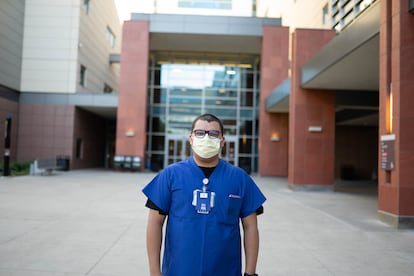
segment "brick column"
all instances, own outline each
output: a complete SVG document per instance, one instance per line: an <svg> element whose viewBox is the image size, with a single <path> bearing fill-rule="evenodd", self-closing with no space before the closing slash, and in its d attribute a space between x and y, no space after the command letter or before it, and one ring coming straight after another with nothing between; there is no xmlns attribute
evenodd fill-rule
<svg viewBox="0 0 414 276"><path fill-rule="evenodd" d="M290 187L294 188L301 187L332 187L334 180L334 165L335 119L335 91L314 90L304 89L300 87L301 69L302 65L336 35L333 31L302 29L297 29L293 35L292 60L292 71L289 116L289 169L288 180ZM309 126L315 126L323 128L321 132L309 132Z"/></svg>
<svg viewBox="0 0 414 276"><path fill-rule="evenodd" d="M144 159L146 140L147 99L148 66L149 62L149 22L127 21L123 23L123 35L120 67L120 86L118 107L117 114L116 155L139 156ZM142 159L141 166L143 167L144 160Z"/></svg>
<svg viewBox="0 0 414 276"><path fill-rule="evenodd" d="M383 0L381 4L380 39L380 113L379 132L380 138L387 134L395 134L394 149L394 168L389 170L382 169L381 139L379 145L379 184L378 211L379 219L400 228L414 228L414 118L414 80L413 76L414 68L414 14L408 12L408 0L397 1ZM389 102L392 94L392 104Z"/></svg>
<svg viewBox="0 0 414 276"><path fill-rule="evenodd" d="M268 176L287 176L287 170L288 126L288 114L266 113L266 99L276 87L284 81L288 77L289 63L289 28L285 27L263 26L263 35L261 57L261 76L260 107L259 135L258 140L259 144L258 171L259 175ZM271 142L270 137L277 134L280 138L280 142Z"/></svg>

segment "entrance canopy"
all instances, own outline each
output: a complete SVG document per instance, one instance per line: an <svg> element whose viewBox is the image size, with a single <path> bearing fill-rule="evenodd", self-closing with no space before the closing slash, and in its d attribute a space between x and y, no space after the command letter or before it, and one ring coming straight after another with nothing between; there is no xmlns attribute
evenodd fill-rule
<svg viewBox="0 0 414 276"><path fill-rule="evenodd" d="M131 15L131 20L148 21L150 34L150 51L182 52L230 53L233 54L260 54L261 50L261 42L263 26L281 26L281 18L275 18L234 17L222 16L179 15L163 14L135 14Z"/></svg>
<svg viewBox="0 0 414 276"><path fill-rule="evenodd" d="M337 124L350 125L378 125L378 101L379 79L379 48L380 2L377 1L356 19L307 62L301 69L301 87L309 89L324 89L337 91L336 113L337 117ZM266 110L270 112L285 113L289 111L290 78L273 90L272 94L266 99Z"/></svg>

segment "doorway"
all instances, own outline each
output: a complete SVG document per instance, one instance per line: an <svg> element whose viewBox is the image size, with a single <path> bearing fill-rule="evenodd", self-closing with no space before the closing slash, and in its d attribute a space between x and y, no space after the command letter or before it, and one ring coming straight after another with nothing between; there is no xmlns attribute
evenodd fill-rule
<svg viewBox="0 0 414 276"><path fill-rule="evenodd" d="M238 166L238 140L236 136L225 136L225 143L221 153L221 158L226 161L236 166Z"/></svg>
<svg viewBox="0 0 414 276"><path fill-rule="evenodd" d="M169 165L189 158L192 153L190 144L188 140L188 136L182 135L168 135L166 141L166 152L164 160L164 167ZM238 140L236 136L225 136L225 143L221 153L221 158L226 161L238 167Z"/></svg>
<svg viewBox="0 0 414 276"><path fill-rule="evenodd" d="M168 166L169 165L186 159L190 157L191 155L191 148L190 144L188 140L188 136L182 135L168 135L166 141L166 152L164 160L164 167Z"/></svg>

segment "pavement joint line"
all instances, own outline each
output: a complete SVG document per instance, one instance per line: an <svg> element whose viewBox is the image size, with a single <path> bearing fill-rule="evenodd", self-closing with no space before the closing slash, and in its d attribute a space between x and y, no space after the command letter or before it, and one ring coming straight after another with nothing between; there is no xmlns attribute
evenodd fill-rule
<svg viewBox="0 0 414 276"><path fill-rule="evenodd" d="M84 274L85 276L90 275L93 271L99 264L108 254L118 243L132 227L135 223L136 225L136 221L132 221L125 230L121 232L121 233L115 241L105 250L101 256L96 262L96 263L92 265L90 269Z"/></svg>

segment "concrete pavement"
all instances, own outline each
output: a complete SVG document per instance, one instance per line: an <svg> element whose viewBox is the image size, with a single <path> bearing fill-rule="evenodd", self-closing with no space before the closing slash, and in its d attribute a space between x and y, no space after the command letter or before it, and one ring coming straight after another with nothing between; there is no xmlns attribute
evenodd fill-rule
<svg viewBox="0 0 414 276"><path fill-rule="evenodd" d="M152 173L123 173L95 170L60 172L50 176L0 177L0 276L119 276L148 275L145 242L145 230L147 210L144 206L146 199L141 192L142 187L156 174ZM414 230L398 230L377 220L377 198L374 186L360 183L341 183L336 186L336 191L292 191L288 187L286 178L266 177L254 177L268 199L265 205L265 212L259 219L261 245L257 273L262 276L295 275L376 275L414 275Z"/></svg>

